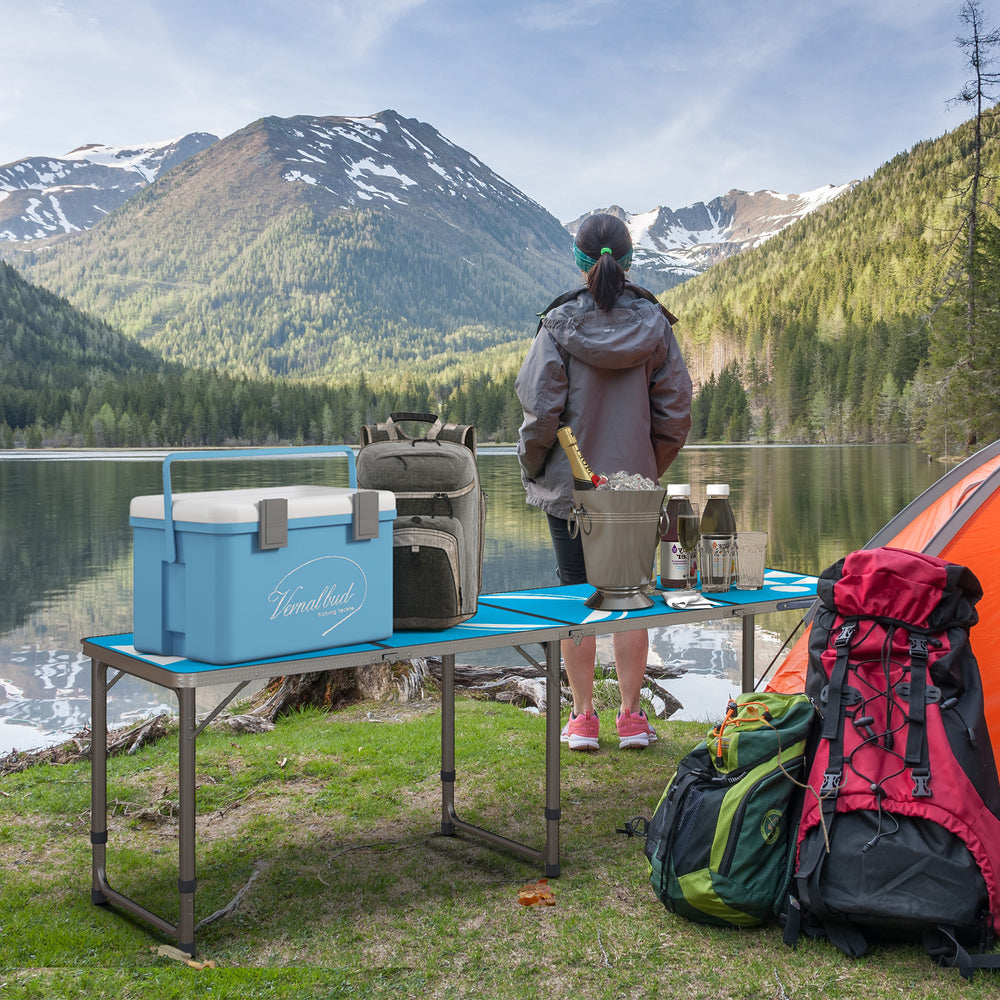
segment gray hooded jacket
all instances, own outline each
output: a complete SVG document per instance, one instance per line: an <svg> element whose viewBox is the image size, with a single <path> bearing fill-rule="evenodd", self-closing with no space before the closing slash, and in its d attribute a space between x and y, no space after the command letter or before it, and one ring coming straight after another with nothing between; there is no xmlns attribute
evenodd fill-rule
<svg viewBox="0 0 1000 1000"><path fill-rule="evenodd" d="M572 473L556 435L559 426L571 425L583 454L594 472L605 475L624 470L658 481L683 446L690 428L691 381L663 308L627 288L610 311L600 311L588 291L547 313L517 376L515 388L524 413L517 450L528 503L565 520L572 511Z"/></svg>

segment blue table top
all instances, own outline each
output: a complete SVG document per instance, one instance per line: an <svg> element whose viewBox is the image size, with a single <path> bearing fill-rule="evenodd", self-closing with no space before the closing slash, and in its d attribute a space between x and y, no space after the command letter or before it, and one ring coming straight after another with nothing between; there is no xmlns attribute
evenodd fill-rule
<svg viewBox="0 0 1000 1000"><path fill-rule="evenodd" d="M704 595L713 607L693 612L669 607L666 602L675 592L657 593L650 608L621 611L590 609L585 603L596 591L587 584L480 595L477 614L460 625L437 631L401 631L384 640L233 664L210 664L175 656L161 656L135 650L130 633L89 638L83 641L101 650L112 651L176 674L198 674L271 664L275 665L274 674L280 674L281 663L334 657L378 660L394 650L405 650L412 656L415 648L425 647L424 655L435 654L450 648L519 635L527 642L533 632L548 632L574 626L614 629L614 622L625 620L660 619L657 624L671 625L664 618L683 615L685 620L712 620L741 614L741 609L766 604L760 611L770 611L783 602L812 598L816 595L817 577L770 569L766 571L764 588L750 591L733 589L721 594Z"/></svg>

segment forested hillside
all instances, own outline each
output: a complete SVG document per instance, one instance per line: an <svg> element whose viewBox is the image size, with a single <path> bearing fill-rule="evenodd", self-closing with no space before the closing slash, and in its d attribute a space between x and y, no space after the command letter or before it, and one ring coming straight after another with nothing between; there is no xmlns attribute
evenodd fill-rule
<svg viewBox="0 0 1000 1000"><path fill-rule="evenodd" d="M393 410L441 412L446 418L481 426L483 438L498 436L507 441L515 437L520 418L513 391L513 363L494 363L488 350L479 356L477 377L464 376L458 368L445 366L432 384L408 370L391 383L369 383L360 368L356 378L335 384L232 376L213 368L199 372L166 362L104 323L80 312L51 293L26 282L10 267L0 262L0 446L172 447L293 443L357 443L360 424L380 419Z"/></svg>
<svg viewBox="0 0 1000 1000"><path fill-rule="evenodd" d="M362 368L374 378L403 366L431 376L457 351L474 357L481 349L529 336L533 317L555 293L579 278L572 264L570 236L554 217L427 125L385 111L369 119L313 118L263 119L212 145L148 187L89 231L35 253L19 249L15 262L29 280L54 290L174 361L263 378L278 376L351 378Z"/></svg>
<svg viewBox="0 0 1000 1000"><path fill-rule="evenodd" d="M808 440L904 440L921 438L927 430L930 351L956 269L961 269L972 162L972 125L968 122L954 132L897 156L849 193L771 239L765 246L728 260L662 297L682 320L678 333L696 383L708 389L696 412L697 430L708 438L771 437ZM995 216L1000 162L997 118L985 119L981 217Z"/></svg>
<svg viewBox="0 0 1000 1000"><path fill-rule="evenodd" d="M10 446L13 428L26 428L36 425L56 425L73 409L82 409L90 393L109 383L127 380L166 369L161 359L109 327L106 323L78 312L64 300L23 280L12 268L0 262L0 446Z"/></svg>

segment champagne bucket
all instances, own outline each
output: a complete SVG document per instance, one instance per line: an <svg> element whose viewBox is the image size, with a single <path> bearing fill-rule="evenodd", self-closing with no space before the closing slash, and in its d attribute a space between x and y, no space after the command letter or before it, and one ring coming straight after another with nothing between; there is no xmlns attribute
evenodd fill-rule
<svg viewBox="0 0 1000 1000"><path fill-rule="evenodd" d="M573 490L574 507L569 520L569 530L572 537L581 536L588 583L597 589L586 602L588 607L609 610L626 610L650 607L654 603L642 590L653 582L653 570L662 506L666 491L658 489L637 491L615 490Z"/></svg>

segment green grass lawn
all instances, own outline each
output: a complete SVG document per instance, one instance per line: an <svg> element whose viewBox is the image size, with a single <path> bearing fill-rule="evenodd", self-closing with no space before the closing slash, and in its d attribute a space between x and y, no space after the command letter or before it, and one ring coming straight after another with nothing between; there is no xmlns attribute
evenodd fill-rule
<svg viewBox="0 0 1000 1000"><path fill-rule="evenodd" d="M854 962L822 941L804 941L795 951L783 945L778 925L750 931L720 930L692 924L667 912L650 889L642 839L616 832L635 816L649 817L679 758L704 735L704 724L659 723L660 740L646 751L620 751L612 738L595 754L562 754L561 877L551 881L555 906L520 906L517 890L542 875L537 867L472 837L440 835L440 714L436 707L369 703L331 715L308 711L280 720L274 732L247 737L213 725L198 740L198 846L196 920L222 909L253 879L234 911L197 931L198 959L216 964L197 970L156 952L157 945L177 943L117 909L90 903L89 765L37 765L0 781L0 998L12 998L328 997L533 998L833 998L994 997L1000 982L984 973L967 982L954 971L937 969L919 947L885 946ZM538 847L543 843L544 720L508 706L459 698L456 804L462 818ZM115 888L171 920L176 919L176 736L110 762L108 878Z"/></svg>

